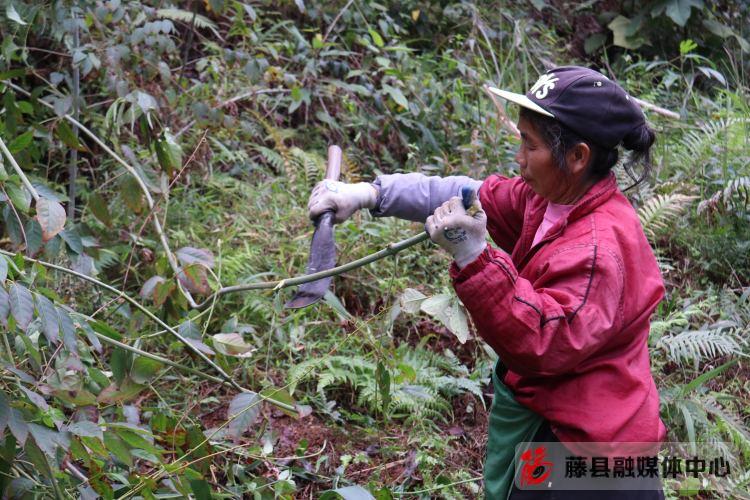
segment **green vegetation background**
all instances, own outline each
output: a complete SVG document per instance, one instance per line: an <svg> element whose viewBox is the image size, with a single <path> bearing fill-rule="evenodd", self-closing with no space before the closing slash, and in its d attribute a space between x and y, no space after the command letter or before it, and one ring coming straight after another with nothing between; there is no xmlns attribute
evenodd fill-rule
<svg viewBox="0 0 750 500"><path fill-rule="evenodd" d="M370 180L379 173L467 174L480 179L494 172L513 173L516 140L481 87L488 83L522 92L548 66L572 63L596 66L648 104L646 116L658 132L652 179L629 193L659 258L668 290L651 327L652 364L671 441L703 440L724 446L736 473L730 481L665 480L666 496L749 497L748 335L750 331L750 142L748 4L721 0L532 0L528 2L317 1L78 1L0 0L0 211L0 320L2 327L0 386L0 489L4 498L171 498L453 498L480 497L492 351L475 336L447 278L448 257L427 243L337 277L323 303L301 311L282 309L293 290L280 288L219 295L214 292L229 285L280 280L304 273L312 228L305 211L311 187L323 176L327 144L337 143L345 150L343 177L348 181ZM336 228L341 263L354 260L422 231L419 225L360 214ZM623 188L630 181L618 167Z"/></svg>

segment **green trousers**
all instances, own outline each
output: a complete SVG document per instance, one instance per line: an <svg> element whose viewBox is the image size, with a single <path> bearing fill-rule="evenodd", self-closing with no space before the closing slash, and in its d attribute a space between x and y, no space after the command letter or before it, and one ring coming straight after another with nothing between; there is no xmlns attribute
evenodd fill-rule
<svg viewBox="0 0 750 500"><path fill-rule="evenodd" d="M501 380L500 374L504 368L499 359L492 374L494 389L494 397L490 412L488 438L484 470L485 498L492 500L506 500L512 488L515 475L515 448L518 443L531 441L543 422L543 418L518 403L509 389Z"/></svg>

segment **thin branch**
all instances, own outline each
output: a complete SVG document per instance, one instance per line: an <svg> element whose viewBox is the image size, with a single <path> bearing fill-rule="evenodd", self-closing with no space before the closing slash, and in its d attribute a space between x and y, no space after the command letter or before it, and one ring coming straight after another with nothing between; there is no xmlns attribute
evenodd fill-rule
<svg viewBox="0 0 750 500"><path fill-rule="evenodd" d="M154 202L150 192L143 180L138 174L136 170L111 149L95 134L84 125L70 115L66 114L63 117L77 127L88 136L103 149L114 159L119 163L134 177L145 196L150 211L154 211ZM180 274L180 269L176 259L172 252L158 217L153 217L153 226L155 231L158 235L160 240L168 261L175 275ZM178 288L186 298L191 307L196 307L197 305L192 296L177 280L177 284ZM3 83L29 97L30 93L9 81L3 79ZM53 110L54 106L41 99L37 99L40 103Z"/></svg>
<svg viewBox="0 0 750 500"><path fill-rule="evenodd" d="M483 85L483 89L485 92L491 99L497 110L498 114L498 119L501 125L505 127L512 135L518 139L522 137L517 127L507 115L503 107L493 92L489 91L489 87L487 85Z"/></svg>
<svg viewBox="0 0 750 500"><path fill-rule="evenodd" d="M349 263L328 270L306 275L274 281L252 283L225 287L221 288L203 302L197 306L201 309L204 308L217 296L243 291L250 290L272 289L276 290L313 281L343 273L363 266L389 256L394 255L410 247L429 239L428 233L421 233L399 242L390 244L384 249Z"/></svg>
<svg viewBox="0 0 750 500"><path fill-rule="evenodd" d="M7 158L16 172L18 174L27 190L29 191L35 202L38 202L39 196L35 188L33 187L23 171L14 158L4 142L0 137L0 148Z"/></svg>
<svg viewBox="0 0 750 500"><path fill-rule="evenodd" d="M344 12L350 7L354 0L349 0L347 4L340 10L331 23L327 29L325 34L322 39L324 45L331 32Z"/></svg>
<svg viewBox="0 0 750 500"><path fill-rule="evenodd" d="M677 120L681 120L681 116L675 112L655 105L638 98L633 97L634 100L643 108L647 109L663 116Z"/></svg>

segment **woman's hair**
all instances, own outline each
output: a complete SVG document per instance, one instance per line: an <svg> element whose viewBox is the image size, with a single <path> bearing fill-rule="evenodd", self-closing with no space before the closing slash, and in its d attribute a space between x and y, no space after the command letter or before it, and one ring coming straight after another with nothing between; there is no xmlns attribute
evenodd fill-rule
<svg viewBox="0 0 750 500"><path fill-rule="evenodd" d="M619 159L618 148L607 149L591 142L556 120L522 107L520 111L520 116L530 122L536 132L539 133L546 145L550 148L555 165L564 172L568 172L566 161L566 154L579 143L584 143L589 146L591 153L587 174L588 178L597 181L607 176ZM623 167L634 182L627 190L637 185L650 175L652 167L650 156L650 149L655 140L655 132L644 123L629 132L622 140L622 147L634 152ZM641 161L643 165L641 175L636 175L632 167Z"/></svg>

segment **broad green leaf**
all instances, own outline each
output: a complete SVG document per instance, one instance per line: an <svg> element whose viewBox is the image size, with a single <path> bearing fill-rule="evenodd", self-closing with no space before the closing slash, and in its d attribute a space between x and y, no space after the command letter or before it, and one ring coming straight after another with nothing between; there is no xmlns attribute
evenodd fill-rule
<svg viewBox="0 0 750 500"><path fill-rule="evenodd" d="M42 239L46 243L64 229L66 218L66 214L65 210L59 203L43 198L39 198L36 207L37 214L36 219L39 223L42 229Z"/></svg>
<svg viewBox="0 0 750 500"><path fill-rule="evenodd" d="M76 254L80 254L83 253L83 244L80 236L77 231L73 230L64 230L59 233L61 237L71 251Z"/></svg>
<svg viewBox="0 0 750 500"><path fill-rule="evenodd" d="M265 388L260 391L260 396L268 400L288 405L294 407L296 410L290 410L279 407L279 410L293 418L297 419L306 416L306 409L302 405L298 405L294 399L286 389L271 386Z"/></svg>
<svg viewBox="0 0 750 500"><path fill-rule="evenodd" d="M75 133L66 120L58 120L55 130L57 137L66 145L71 148L81 151L86 151L86 148L83 147L76 136Z"/></svg>
<svg viewBox="0 0 750 500"><path fill-rule="evenodd" d="M681 27L684 27L691 15L691 8L694 7L701 9L705 6L704 5L702 0L668 0L666 7L666 14L677 24Z"/></svg>
<svg viewBox="0 0 750 500"><path fill-rule="evenodd" d="M107 202L102 196L97 193L94 193L88 197L88 206L92 213L97 219L108 227L111 227L112 221Z"/></svg>
<svg viewBox="0 0 750 500"><path fill-rule="evenodd" d="M230 421L227 427L229 435L237 440L241 437L244 432L250 429L260 415L261 406L260 402L261 400L258 394L253 392L237 394L230 403L227 414Z"/></svg>
<svg viewBox="0 0 750 500"><path fill-rule="evenodd" d="M32 197L25 187L11 183L6 183L4 186L7 194L11 202L16 209L21 212L27 212L31 205Z"/></svg>
<svg viewBox="0 0 750 500"><path fill-rule="evenodd" d="M67 451L70 445L70 435L66 432L59 432L40 425L34 424L29 424L29 430L32 437L37 445L48 457L53 458L55 457L55 453L58 446Z"/></svg>
<svg viewBox="0 0 750 500"><path fill-rule="evenodd" d="M43 232L42 228L36 219L28 219L25 225L26 246L25 253L30 256L33 256L40 251L44 243L43 238Z"/></svg>
<svg viewBox="0 0 750 500"><path fill-rule="evenodd" d="M28 389L22 386L20 388L26 395L33 404L43 412L47 412L50 408L44 397L35 392Z"/></svg>
<svg viewBox="0 0 750 500"><path fill-rule="evenodd" d="M70 353L78 353L77 344L77 338L75 325L67 311L61 307L57 307L58 319L62 336L63 343L65 347Z"/></svg>
<svg viewBox="0 0 750 500"><path fill-rule="evenodd" d="M135 213L138 214L142 212L145 207L145 201L143 193L137 180L130 175L126 175L120 183L120 192L119 194L124 204Z"/></svg>
<svg viewBox="0 0 750 500"><path fill-rule="evenodd" d="M115 381L118 385L122 383L129 370L129 352L119 347L114 347L110 357L109 364Z"/></svg>
<svg viewBox="0 0 750 500"><path fill-rule="evenodd" d="M219 352L225 355L239 357L249 357L257 349L253 346L246 343L241 335L237 333L220 333L212 336L214 348Z"/></svg>
<svg viewBox="0 0 750 500"><path fill-rule="evenodd" d="M211 488L209 484L206 480L200 479L198 480L191 480L189 483L196 500L212 500Z"/></svg>
<svg viewBox="0 0 750 500"><path fill-rule="evenodd" d="M130 372L130 376L136 383L145 384L151 380L158 371L162 368L162 364L152 359L140 356L135 358Z"/></svg>
<svg viewBox="0 0 750 500"><path fill-rule="evenodd" d="M442 320L447 317L446 312L449 309L451 300L451 296L447 294L438 294L426 299L422 302L420 307L422 311L429 315ZM445 323L448 321L442 321Z"/></svg>
<svg viewBox="0 0 750 500"><path fill-rule="evenodd" d="M182 264L186 266L193 264L199 264L212 269L214 265L214 257L212 252L207 249L202 249L190 247L182 247L175 252L175 254Z"/></svg>
<svg viewBox="0 0 750 500"><path fill-rule="evenodd" d="M445 326L455 335L461 344L464 344L467 340L469 336L469 332L468 319L462 307L457 298L453 299L449 315L449 324Z"/></svg>
<svg viewBox="0 0 750 500"><path fill-rule="evenodd" d="M629 35L631 24L631 20L621 15L619 15L608 24L608 28L613 32L614 37L613 41L614 45L629 49L636 49L642 45L641 40L634 40L629 37Z"/></svg>
<svg viewBox="0 0 750 500"><path fill-rule="evenodd" d="M104 438L103 431L99 425L94 422L88 421L82 421L71 424L67 429L71 434L83 437L88 437L102 439Z"/></svg>
<svg viewBox="0 0 750 500"><path fill-rule="evenodd" d="M10 413L8 421L8 426L12 435L14 436L19 445L23 446L28 436L29 430L28 425L24 420L22 414L14 408L10 408Z"/></svg>
<svg viewBox="0 0 750 500"><path fill-rule="evenodd" d="M369 29L368 31L374 43L378 48L381 48L385 46L383 39L380 34L376 31L372 29Z"/></svg>
<svg viewBox="0 0 750 500"><path fill-rule="evenodd" d="M159 139L154 143L158 161L162 168L171 176L173 172L179 170L182 166L182 151L181 146L177 143L175 138L169 131L165 131Z"/></svg>
<svg viewBox="0 0 750 500"><path fill-rule="evenodd" d="M383 83L382 87L385 92L400 106L404 108L408 109L408 101L400 89Z"/></svg>
<svg viewBox="0 0 750 500"><path fill-rule="evenodd" d="M8 2L6 9L6 17L11 20L21 25L25 25L27 24L20 16L17 12L12 2Z"/></svg>
<svg viewBox="0 0 750 500"><path fill-rule="evenodd" d="M18 325L24 332L28 327L33 317L34 306L32 296L29 290L22 285L16 283L12 283L9 289L10 310Z"/></svg>
<svg viewBox="0 0 750 500"><path fill-rule="evenodd" d="M8 144L8 148L13 155L21 152L27 148L33 141L33 136L34 132L33 129L25 132L14 139Z"/></svg>
<svg viewBox="0 0 750 500"><path fill-rule="evenodd" d="M133 467L133 461L128 448L124 441L113 432L106 432L104 435L104 442L107 450L121 463L129 467Z"/></svg>

